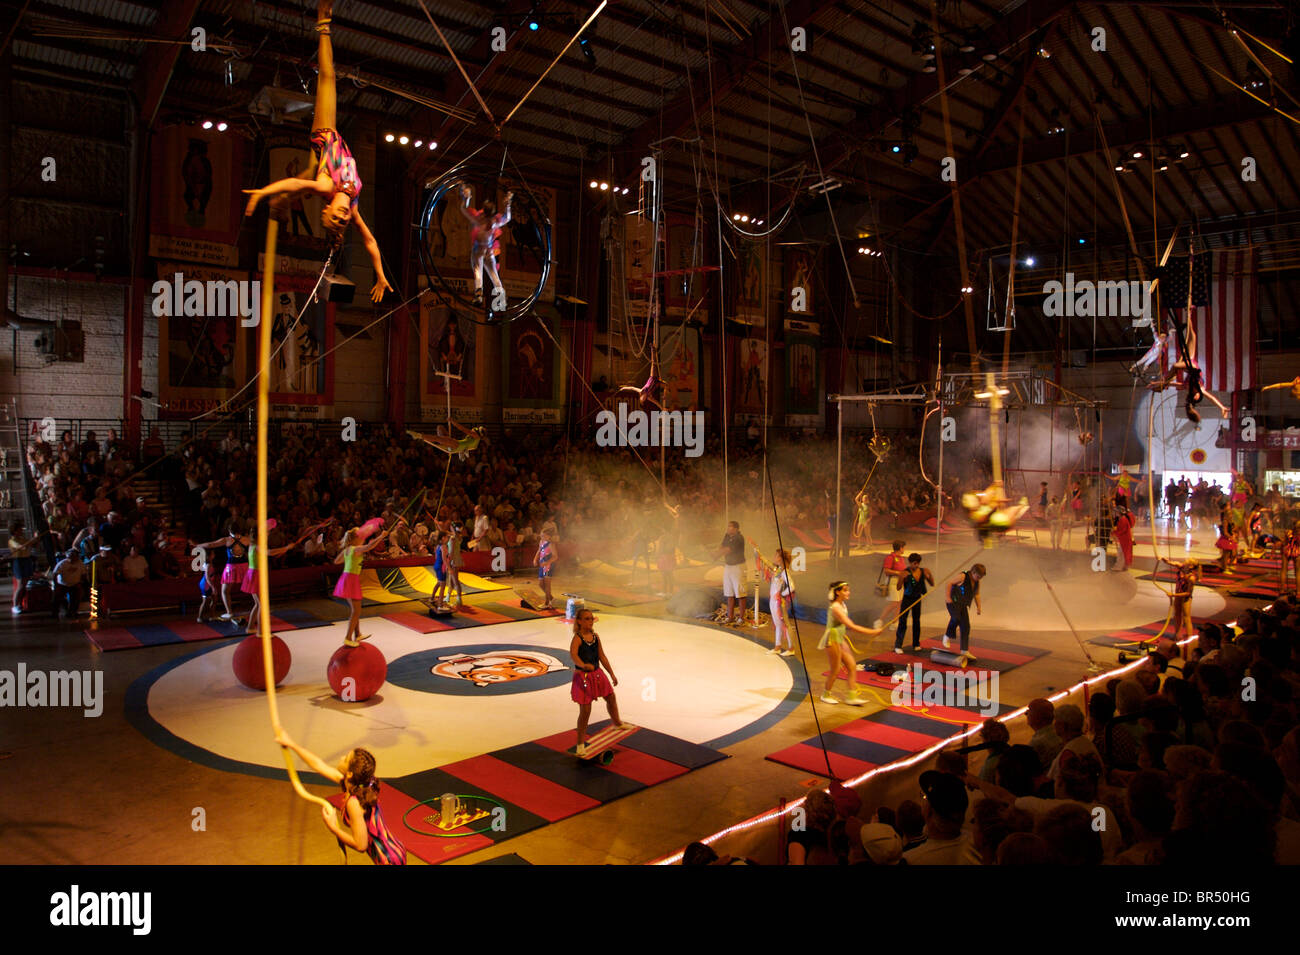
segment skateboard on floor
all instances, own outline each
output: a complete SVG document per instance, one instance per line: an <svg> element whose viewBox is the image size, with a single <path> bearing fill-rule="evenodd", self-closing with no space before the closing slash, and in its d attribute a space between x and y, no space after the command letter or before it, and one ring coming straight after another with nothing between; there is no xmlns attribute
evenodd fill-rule
<svg viewBox="0 0 1300 955"><path fill-rule="evenodd" d="M576 757L583 761L598 760L601 766L608 766L613 762L615 754L611 748L636 732L640 728L629 724L629 728L621 730L611 726L588 738L587 743L587 749L585 755ZM568 751L576 756L576 746Z"/></svg>

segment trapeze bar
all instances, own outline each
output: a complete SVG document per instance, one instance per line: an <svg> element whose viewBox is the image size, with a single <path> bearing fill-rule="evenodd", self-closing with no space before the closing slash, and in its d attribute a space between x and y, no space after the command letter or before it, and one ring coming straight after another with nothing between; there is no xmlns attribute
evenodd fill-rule
<svg viewBox="0 0 1300 955"><path fill-rule="evenodd" d="M698 272L719 271L721 266L715 265L691 268L654 272L650 277L670 277Z"/></svg>
<svg viewBox="0 0 1300 955"><path fill-rule="evenodd" d="M897 394L888 393L884 394L852 395L834 395L828 396L828 400L839 402L850 401L904 401L927 400L927 396L923 394Z"/></svg>

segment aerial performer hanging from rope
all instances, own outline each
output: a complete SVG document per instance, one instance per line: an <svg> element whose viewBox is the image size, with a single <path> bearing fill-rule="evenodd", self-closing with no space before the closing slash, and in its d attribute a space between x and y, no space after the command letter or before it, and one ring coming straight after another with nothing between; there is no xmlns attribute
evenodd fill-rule
<svg viewBox="0 0 1300 955"><path fill-rule="evenodd" d="M1179 372L1187 374L1184 384L1175 387L1186 388L1184 407L1188 419L1198 425L1202 418L1195 407L1206 397L1218 408L1225 419L1230 418L1230 411L1212 394L1202 388L1202 372L1197 362L1197 336L1194 324L1189 320L1181 326L1176 318L1171 318L1179 357L1164 376L1148 385L1149 390L1160 392L1174 382Z"/></svg>
<svg viewBox="0 0 1300 955"><path fill-rule="evenodd" d="M481 425L473 428L466 428L452 419L449 424L460 430L464 436L459 439L441 435L430 436L411 430L406 431L411 436L443 451L449 455L459 454L462 460L466 460L469 453L477 448L484 434L484 429Z"/></svg>
<svg viewBox="0 0 1300 955"><path fill-rule="evenodd" d="M504 212L498 215L494 202L490 199L485 199L480 209L472 209L473 190L467 184L461 188L462 197L461 212L469 222L471 243L470 262L474 279L474 302L477 306L483 302L483 274L486 270L503 307L504 305L505 289L498 273L497 258L501 252L500 237L502 230L511 220L511 207L513 192L507 192Z"/></svg>
<svg viewBox="0 0 1300 955"><path fill-rule="evenodd" d="M280 195L293 196L316 194L326 201L321 213L322 223L335 246L341 246L349 223L356 222L374 269L375 283L371 292L372 301L378 303L392 287L385 277L378 243L363 219L357 203L362 186L353 156L336 128L336 85L330 33L332 0L319 0L317 30L319 36L318 55L319 71L311 140L317 171L315 178L285 178L260 189L244 191L250 195L246 208L246 216L251 216L262 198Z"/></svg>

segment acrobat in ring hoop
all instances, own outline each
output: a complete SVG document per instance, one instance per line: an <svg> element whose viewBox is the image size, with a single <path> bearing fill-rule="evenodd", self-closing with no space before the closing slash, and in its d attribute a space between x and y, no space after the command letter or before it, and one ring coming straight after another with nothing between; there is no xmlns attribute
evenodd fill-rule
<svg viewBox="0 0 1300 955"><path fill-rule="evenodd" d="M471 184L467 165L461 164L426 184L426 193L415 229L420 261L430 288L437 287L477 324L506 323L530 313L548 282L552 263L552 225L545 213L530 196L516 201L525 201L542 240L544 253L541 264L541 273L534 289L527 297L511 302L504 311L492 311L487 304L477 304L457 291L441 274L430 248L430 237L435 232L434 217L439 204L448 201L448 194L458 195L461 186ZM474 316L485 315L485 320Z"/></svg>

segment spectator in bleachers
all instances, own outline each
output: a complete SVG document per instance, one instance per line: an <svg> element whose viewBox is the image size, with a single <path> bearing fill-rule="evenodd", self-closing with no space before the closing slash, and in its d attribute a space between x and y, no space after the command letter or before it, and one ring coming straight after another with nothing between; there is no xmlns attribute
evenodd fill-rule
<svg viewBox="0 0 1300 955"><path fill-rule="evenodd" d="M963 832L964 821L969 802L965 787L960 779L947 773L928 771L920 776L920 786L925 799L925 843L906 852L903 857L909 865L976 865L981 861L968 833Z"/></svg>

